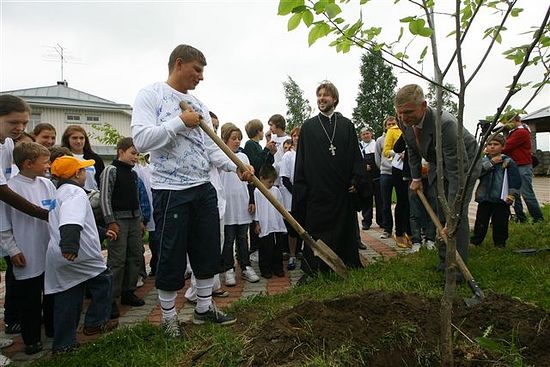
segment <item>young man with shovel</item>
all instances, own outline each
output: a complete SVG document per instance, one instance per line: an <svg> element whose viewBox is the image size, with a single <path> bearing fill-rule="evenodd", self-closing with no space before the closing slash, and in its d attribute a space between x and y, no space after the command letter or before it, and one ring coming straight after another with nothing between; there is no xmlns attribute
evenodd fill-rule
<svg viewBox="0 0 550 367"><path fill-rule="evenodd" d="M241 172L202 130L198 128L200 120L204 119L208 126L212 127L208 109L201 101L189 93L203 80L203 72L207 62L201 51L189 45L179 45L171 53L168 64L169 74L166 82L159 82L146 87L139 92L135 101L131 125L134 142L139 151L151 153L151 158L154 219L158 227L160 242L159 259L155 284L158 290L165 333L170 337L181 338L183 334L178 321L175 303L177 291L183 288L187 253L197 281L197 302L193 318L195 324L210 322L226 325L234 323L237 319L218 310L212 301L213 276L221 271L220 235L216 192L210 181L209 172L212 165L226 171L236 171L242 179L249 180L254 171L251 166L247 172ZM185 101L189 108L182 111L180 101Z"/></svg>

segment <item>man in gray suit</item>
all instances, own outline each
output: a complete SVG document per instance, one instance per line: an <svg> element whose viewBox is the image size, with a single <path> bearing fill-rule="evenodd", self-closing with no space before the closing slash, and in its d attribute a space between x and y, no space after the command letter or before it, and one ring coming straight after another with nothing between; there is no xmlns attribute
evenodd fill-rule
<svg viewBox="0 0 550 367"><path fill-rule="evenodd" d="M394 100L394 104L400 127L404 133L404 137L408 147L409 159L412 181L410 187L412 191L423 190L421 161L423 157L429 164L428 181L429 189L436 191L436 125L436 110L428 107L421 87L415 84L405 86L398 91ZM458 193L460 183L457 148L457 132L458 126L456 118L444 110L441 116L442 143L443 159L443 172L445 179L445 195L451 208ZM460 223L456 233L457 249L465 262L468 258L469 232L468 213L468 207L476 180L472 179L469 183L465 195ZM464 175L466 175L469 167L475 157L478 145L475 138L464 128L464 138L460 143L464 145ZM439 251L440 263L437 270L444 270L445 248L441 246ZM479 160L471 177L478 178L480 170ZM431 203L435 208L437 203Z"/></svg>

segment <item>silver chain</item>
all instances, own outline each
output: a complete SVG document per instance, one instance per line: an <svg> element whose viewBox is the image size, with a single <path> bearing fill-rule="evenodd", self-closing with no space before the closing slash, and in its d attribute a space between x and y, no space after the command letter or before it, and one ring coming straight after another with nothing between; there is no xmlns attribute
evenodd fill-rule
<svg viewBox="0 0 550 367"><path fill-rule="evenodd" d="M337 120L335 112L334 114L333 114L335 118L334 121L334 125L332 134L332 138L330 137L327 131L323 125L319 115L317 116L321 126L327 137L331 146L333 146L333 142L335 134L336 126L336 122ZM332 123L331 119L332 118L328 117L329 121L329 123Z"/></svg>

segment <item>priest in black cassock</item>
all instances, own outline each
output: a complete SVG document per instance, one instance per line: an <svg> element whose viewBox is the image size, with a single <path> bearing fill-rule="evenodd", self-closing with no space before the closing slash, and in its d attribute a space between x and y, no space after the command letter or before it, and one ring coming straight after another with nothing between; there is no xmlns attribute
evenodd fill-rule
<svg viewBox="0 0 550 367"><path fill-rule="evenodd" d="M336 88L331 82L324 82L316 89L317 103L320 113L316 116L305 121L302 127L297 149L293 187L292 212L310 235L315 239L320 239L330 246L349 268L361 267L357 243L356 230L358 224L357 213L362 207L361 193L365 186L365 179L362 172L362 158L357 141L356 132L351 121L334 110L340 98ZM311 249L305 248L302 268L307 274L329 270L328 266L318 258L314 257Z"/></svg>

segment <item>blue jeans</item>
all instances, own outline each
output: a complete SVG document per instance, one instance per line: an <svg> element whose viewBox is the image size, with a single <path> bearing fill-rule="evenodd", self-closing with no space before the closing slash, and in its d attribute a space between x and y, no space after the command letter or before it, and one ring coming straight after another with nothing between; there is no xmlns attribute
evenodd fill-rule
<svg viewBox="0 0 550 367"><path fill-rule="evenodd" d="M64 348L77 345L76 337L76 333L82 310L83 301L86 287L91 294L91 301L86 312L84 324L87 327L95 327L106 323L110 318L112 298L112 277L111 273L108 269L95 277L90 279L64 291L54 294L54 336L52 348L53 351L58 351Z"/></svg>
<svg viewBox="0 0 550 367"><path fill-rule="evenodd" d="M429 216L420 199L416 193L409 189L410 222L412 236L412 243L422 243L422 230L424 230L424 234L427 240L435 241L436 235L435 225ZM429 185L426 179L423 180L424 193L433 210L437 213L437 199L435 189L435 187Z"/></svg>
<svg viewBox="0 0 550 367"><path fill-rule="evenodd" d="M393 182L392 175L385 174L381 174L380 179L380 186L382 202L383 214L383 228L385 232L392 233L393 229L393 219L391 207L392 204L391 199L392 201Z"/></svg>
<svg viewBox="0 0 550 367"><path fill-rule="evenodd" d="M524 213L521 198L522 197L526 204L529 213L535 222L544 220L543 215L533 189L532 183L533 175L533 170L532 165L517 166L521 177L521 184L520 195L517 196L514 205L514 211L519 221L524 222L528 219Z"/></svg>
<svg viewBox="0 0 550 367"><path fill-rule="evenodd" d="M248 238L247 234L249 226L248 224L244 224L240 225L224 225L224 242L222 254L224 270L228 270L234 268L234 246L235 240L237 245L236 249L238 261L241 268L243 270L248 266L250 266L248 247Z"/></svg>

